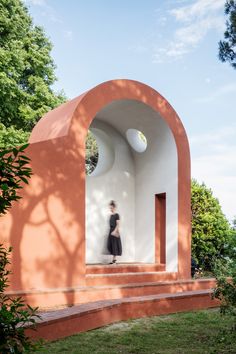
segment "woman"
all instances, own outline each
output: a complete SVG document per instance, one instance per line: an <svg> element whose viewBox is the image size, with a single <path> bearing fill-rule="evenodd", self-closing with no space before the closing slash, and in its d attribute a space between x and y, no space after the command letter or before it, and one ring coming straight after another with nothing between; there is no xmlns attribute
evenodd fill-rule
<svg viewBox="0 0 236 354"><path fill-rule="evenodd" d="M112 200L109 205L111 213L110 220L109 225L110 223L110 229L108 239L108 250L111 255L113 255L113 259L111 263L109 264L115 264L116 262L116 257L122 255L122 247L119 229L120 223L120 218L118 213L116 213L116 205L115 201Z"/></svg>

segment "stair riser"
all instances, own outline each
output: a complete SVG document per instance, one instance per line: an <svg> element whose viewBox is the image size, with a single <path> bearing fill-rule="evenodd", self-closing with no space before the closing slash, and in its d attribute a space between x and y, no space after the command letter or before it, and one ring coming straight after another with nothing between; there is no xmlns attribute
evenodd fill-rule
<svg viewBox="0 0 236 354"><path fill-rule="evenodd" d="M44 292L42 291L38 293L19 294L25 301L27 303L32 306L38 306L40 309L45 308L55 308L55 306L67 306L111 299L118 299L126 297L153 295L168 293L173 293L187 291L210 289L214 288L216 284L214 280L210 280L205 282L197 281L186 283L158 284L142 285L142 284L130 287L123 287L99 288L93 288L81 290L77 289L73 291L62 292Z"/></svg>
<svg viewBox="0 0 236 354"><path fill-rule="evenodd" d="M78 297L78 303L85 303L89 302L106 300L113 299L118 299L126 297L132 297L141 296L162 294L166 293L173 294L178 292L197 290L202 290L214 288L214 284L206 284L199 286L195 286L191 283L184 285L178 285L180 284L174 285L172 284L168 285L140 286L128 288L114 289L98 290L92 291L82 295L82 292Z"/></svg>
<svg viewBox="0 0 236 354"><path fill-rule="evenodd" d="M156 300L144 301L138 301L131 303L124 303L92 311L88 311L76 316L70 316L53 321L49 321L37 325L37 331L29 330L25 331L27 335L33 338L42 338L46 340L54 340L96 328L119 321L149 316L160 315L192 310L201 309L219 306L219 304L216 300L212 300L210 294L203 294L205 295L191 296L184 296L181 298L161 299L157 301Z"/></svg>
<svg viewBox="0 0 236 354"><path fill-rule="evenodd" d="M152 265L127 265L129 266L121 265L114 265L94 266L90 265L86 267L86 274L101 274L116 273L145 272L152 272L165 271L165 267L164 263L163 265L154 264Z"/></svg>
<svg viewBox="0 0 236 354"><path fill-rule="evenodd" d="M104 276L88 275L86 277L86 286L98 286L126 284L136 283L153 282L168 281L172 281L177 279L177 273L160 273L162 272L155 274L138 274L140 273L133 274L129 274L109 276L103 275Z"/></svg>

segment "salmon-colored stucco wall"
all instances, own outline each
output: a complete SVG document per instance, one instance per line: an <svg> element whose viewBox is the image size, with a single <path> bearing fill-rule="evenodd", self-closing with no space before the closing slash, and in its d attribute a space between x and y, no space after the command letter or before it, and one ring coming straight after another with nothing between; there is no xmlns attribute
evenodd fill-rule
<svg viewBox="0 0 236 354"><path fill-rule="evenodd" d="M85 166L84 162L85 150L85 142L87 131L96 114L106 105L115 100L128 99L136 100L144 103L156 110L169 126L174 136L176 144L178 159L178 278L190 278L191 228L190 183L190 157L188 141L184 128L177 114L166 100L157 92L151 88L141 83L129 80L115 80L101 84L84 94L48 113L38 123L31 134L30 145L27 149L27 154L31 159L31 164L33 175L28 186L24 186L21 200L13 205L9 213L0 219L1 239L14 247L12 259L13 274L11 288L15 290L23 290L53 288L65 288L85 285Z"/></svg>
<svg viewBox="0 0 236 354"><path fill-rule="evenodd" d="M30 145L26 153L31 159L31 167L33 171L33 175L28 186L24 186L20 202L15 203L11 211L3 221L5 225L2 235L4 240L8 240L13 247L13 255L12 260L13 272L11 288L15 290L26 289L38 289L75 286L73 285L83 284L85 268L84 261L84 191L82 187L84 179L80 172L84 167L83 157L78 150L74 150L68 138L64 137L59 139Z"/></svg>

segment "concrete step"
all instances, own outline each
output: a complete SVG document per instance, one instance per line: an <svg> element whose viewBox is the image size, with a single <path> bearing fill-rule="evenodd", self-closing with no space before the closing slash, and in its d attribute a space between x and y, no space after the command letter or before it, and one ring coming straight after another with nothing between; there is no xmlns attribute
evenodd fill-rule
<svg viewBox="0 0 236 354"><path fill-rule="evenodd" d="M194 291L211 289L216 286L216 282L214 278L210 278L208 279L183 280L152 282L134 283L84 287L76 287L62 288L38 290L8 292L7 294L11 296L21 296L29 305L33 306L37 305L41 309L50 309L55 308L55 305L62 307L69 306L97 301L125 298L139 296L155 295L165 293L173 294L174 293L179 293L187 291Z"/></svg>
<svg viewBox="0 0 236 354"><path fill-rule="evenodd" d="M173 294L174 293L180 293L188 291L208 290L214 288L216 284L215 279L200 279L198 280L180 280L157 282L153 282L135 283L114 285L85 287L84 289L81 289L80 293L77 297L78 301L77 303L83 303L96 301L100 301L112 299L116 299L140 296L157 295L165 293Z"/></svg>
<svg viewBox="0 0 236 354"><path fill-rule="evenodd" d="M99 286L106 285L125 284L136 283L153 282L168 281L172 281L177 279L177 273L167 272L163 271L159 272L154 270L153 272L138 272L120 273L116 273L94 274L86 274L86 286Z"/></svg>
<svg viewBox="0 0 236 354"><path fill-rule="evenodd" d="M110 265L108 264L86 265L86 274L98 274L121 273L142 272L150 272L165 271L165 264L152 264L132 263L125 263L121 264L116 264Z"/></svg>
<svg viewBox="0 0 236 354"><path fill-rule="evenodd" d="M42 338L46 340L54 340L85 331L123 320L138 318L149 316L166 314L207 308L219 306L219 302L211 297L212 292L209 288L205 290L186 291L181 293L152 295L132 297L113 300L108 300L93 302L86 304L75 306L60 310L41 313L41 319L37 319L36 332L31 329L27 329L26 334L33 338Z"/></svg>

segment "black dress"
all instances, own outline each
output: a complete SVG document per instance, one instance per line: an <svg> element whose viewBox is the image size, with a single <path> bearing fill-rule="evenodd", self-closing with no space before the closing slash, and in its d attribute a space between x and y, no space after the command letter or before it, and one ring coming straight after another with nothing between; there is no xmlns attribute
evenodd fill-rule
<svg viewBox="0 0 236 354"><path fill-rule="evenodd" d="M117 224L116 225L117 220L120 220L119 214L117 212L116 214L112 214L110 218L110 229L108 239L108 251L109 251L111 255L117 256L121 256L122 254L122 248L121 239L122 238L111 235L111 234L114 230L115 229Z"/></svg>

